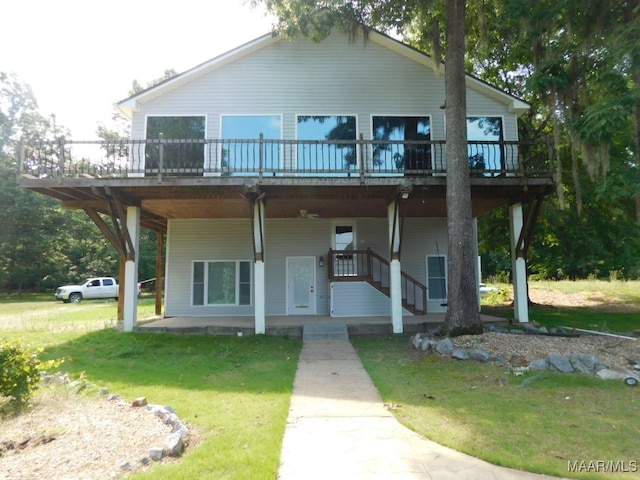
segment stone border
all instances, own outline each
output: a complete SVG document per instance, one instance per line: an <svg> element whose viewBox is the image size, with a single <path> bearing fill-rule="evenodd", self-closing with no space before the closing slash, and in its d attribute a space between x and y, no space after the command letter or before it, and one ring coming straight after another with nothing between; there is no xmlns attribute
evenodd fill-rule
<svg viewBox="0 0 640 480"><path fill-rule="evenodd" d="M508 360L502 356L492 356L484 348L463 349L457 348L449 337L438 339L427 333L418 333L410 339L412 347L427 352L433 351L438 354L459 360L474 360L482 362L494 362L511 367L513 372L520 375L529 371L555 371L565 373L581 373L607 380L621 380L630 386L637 386L640 382L640 371L636 372L625 368L613 367L600 361L596 355L588 354L573 354L566 356L559 354L551 354L547 357L533 360L527 363L525 359L520 357ZM544 327L539 329L531 325L522 330L515 330L504 327L487 327L484 332L493 332L517 334L547 334L552 332ZM571 335L564 329L557 330L558 335Z"/></svg>

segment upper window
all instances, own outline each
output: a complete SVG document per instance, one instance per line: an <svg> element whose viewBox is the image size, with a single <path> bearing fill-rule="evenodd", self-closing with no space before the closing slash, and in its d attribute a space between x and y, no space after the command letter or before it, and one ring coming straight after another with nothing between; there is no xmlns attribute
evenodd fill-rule
<svg viewBox="0 0 640 480"><path fill-rule="evenodd" d="M280 167L280 142L260 142L260 138L267 140L280 140L282 135L282 119L280 115L222 115L221 120L221 137L224 141L222 148L222 170L234 173L268 171L274 171Z"/></svg>
<svg viewBox="0 0 640 480"><path fill-rule="evenodd" d="M410 170L427 170L432 168L431 155L431 146L425 142L431 141L430 117L410 116L373 116L373 140L383 140L385 143L373 143L373 166L377 171L388 172Z"/></svg>
<svg viewBox="0 0 640 480"><path fill-rule="evenodd" d="M147 121L146 139L159 139L162 133L164 139L168 140L167 144L163 145L163 155L160 159L160 146L156 144L148 144L145 151L145 171L150 172L157 172L160 167L163 172L171 175L192 174L196 171L202 171L204 164L204 142L184 142L184 140L203 140L205 136L205 116L148 116ZM183 142L174 142L177 140L183 140ZM162 166L159 165L162 159Z"/></svg>
<svg viewBox="0 0 640 480"><path fill-rule="evenodd" d="M298 146L297 159L297 169L303 173L346 173L357 168L357 152L355 143L350 143L345 141L356 140L356 117L347 115L323 116L297 116L297 139L303 142ZM319 143L315 141L327 141L331 143Z"/></svg>
<svg viewBox="0 0 640 480"><path fill-rule="evenodd" d="M500 142L504 140L503 132L502 117L467 117L468 156L471 170L487 170L496 171L503 170L505 167L503 146L497 143L485 143L488 142Z"/></svg>

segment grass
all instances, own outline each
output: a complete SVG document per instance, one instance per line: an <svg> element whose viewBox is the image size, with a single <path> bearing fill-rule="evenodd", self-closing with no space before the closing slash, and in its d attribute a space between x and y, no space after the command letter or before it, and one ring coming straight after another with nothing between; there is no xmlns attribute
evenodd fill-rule
<svg viewBox="0 0 640 480"><path fill-rule="evenodd" d="M608 382L584 376L548 372L514 376L505 367L475 362L461 362L434 355L421 355L409 349L406 335L384 338L360 338L352 340L368 372L387 403L400 405L393 413L404 424L418 433L439 443L499 465L557 476L588 479L621 478L637 478L637 472L624 474L572 473L568 471L568 461L608 460L630 462L639 460L637 444L640 433L640 389L627 387L621 382Z"/></svg>
<svg viewBox="0 0 640 480"><path fill-rule="evenodd" d="M585 298L603 301L603 305L597 308L591 307L557 307L532 304L529 308L530 321L549 327L565 326L599 331L618 332L631 332L640 329L640 281L615 281L582 280L578 281L542 281L530 282L529 286L530 292L541 291L552 291L564 294L582 294ZM482 313L509 319L513 319L513 308L508 298L505 294L511 287L507 285L499 285L500 292L482 300Z"/></svg>
<svg viewBox="0 0 640 480"><path fill-rule="evenodd" d="M0 335L4 338L22 338L33 345L45 347L44 359L66 358L62 368L73 376L81 376L128 399L144 396L151 402L174 406L180 416L203 432L203 442L176 464L158 466L146 473L135 475L136 479L188 478L275 479L301 342L283 337L255 336L236 337L180 336L141 333L125 334L114 332L116 303L112 301L88 301L75 305L63 305L47 296L47 300L0 297ZM442 444L501 465L553 475L586 479L637 478L637 474L569 473L568 461L639 462L637 443L640 433L640 388L628 388L620 382L606 382L578 375L564 375L548 372L516 377L502 367L472 362L454 362L435 356L423 356L408 348L408 336L356 338L352 341L386 402L400 405L394 413L400 421L419 433ZM562 324L625 331L638 329L638 313L621 308L640 305L640 282L534 282L530 288L549 288L566 293L592 291L614 296L618 309L532 307L531 319L552 326ZM141 299L138 318L153 316L154 299ZM509 317L513 308L495 304L482 306Z"/></svg>
<svg viewBox="0 0 640 480"><path fill-rule="evenodd" d="M32 346L45 346L44 360L66 358L62 369L75 377L82 376L91 382L130 400L144 395L150 402L174 407L180 417L202 431L202 443L186 454L180 463L156 466L148 472L131 478L152 479L174 478L179 479L272 479L276 477L282 442L301 342L283 337L259 336L238 337L180 336L136 333L122 334L109 327L115 325L116 302L83 302L75 306L52 302L0 302L0 331L3 337L22 338ZM153 312L153 300L142 300L139 313L140 318L147 311Z"/></svg>

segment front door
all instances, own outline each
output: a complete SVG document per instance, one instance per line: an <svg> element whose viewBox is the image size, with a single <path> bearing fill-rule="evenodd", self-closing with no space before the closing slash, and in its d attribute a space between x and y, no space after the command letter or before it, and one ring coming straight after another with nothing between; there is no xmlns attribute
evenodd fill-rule
<svg viewBox="0 0 640 480"><path fill-rule="evenodd" d="M315 257L287 257L287 315L312 315L316 313L315 279Z"/></svg>

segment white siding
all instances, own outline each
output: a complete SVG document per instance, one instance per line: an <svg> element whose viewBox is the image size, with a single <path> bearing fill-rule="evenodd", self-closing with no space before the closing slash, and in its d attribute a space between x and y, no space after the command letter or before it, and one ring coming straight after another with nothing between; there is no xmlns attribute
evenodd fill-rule
<svg viewBox="0 0 640 480"><path fill-rule="evenodd" d="M166 285L166 316L177 316L182 315L195 316L254 315L253 301L251 306L191 306L192 262L199 260L248 260L253 262L253 254L251 224L248 219L190 219L190 220L170 220L167 238ZM331 223L325 219L268 219L265 228L266 315L286 315L286 256L324 256L325 266L316 268L316 293L317 315L329 315L328 279L326 261L331 242Z"/></svg>
<svg viewBox="0 0 640 480"><path fill-rule="evenodd" d="M253 315L253 306L191 306L192 267L193 261L220 260L250 260L253 264L253 254L251 225L249 219L229 219L209 220L195 219L193 220L170 220L167 237L166 282L165 304L166 316L178 316L182 315L197 316L236 315Z"/></svg>
<svg viewBox="0 0 640 480"><path fill-rule="evenodd" d="M191 306L192 267L193 261L219 260L253 260L251 225L248 219L189 219L191 220L170 220L167 240L166 285L165 299L167 316L187 315L192 316L254 315L253 303L249 306ZM330 298L327 254L331 246L334 221L329 219L267 219L265 235L266 315L286 315L286 258L294 256L314 256L317 260L322 255L325 266L316 265L316 302L318 315L330 315ZM407 218L404 225L401 264L402 270L426 285L426 255L447 254L446 219L434 218ZM388 299L374 289L356 288L365 295L359 299L354 296L354 287L340 285L340 292L333 291L334 310L343 316L349 311L362 312L358 315L371 315L384 313L361 313L373 311L380 312L382 307L387 308ZM354 219L359 249L370 249L389 260L387 219L362 218ZM430 312L436 311L430 306Z"/></svg>
<svg viewBox="0 0 640 480"><path fill-rule="evenodd" d="M292 42L283 39L199 77L163 95L141 104L139 112L135 113L132 128L132 138L144 138L145 114L162 115L207 115L207 138L219 138L221 114L283 114L283 134L285 138L295 138L295 114L336 114L350 111L358 115L358 127L367 139L371 137L371 115L430 115L432 119L432 139L444 139L444 111L439 107L445 102L444 75L438 75L431 69L372 41L366 43L361 40L350 42L346 36L337 34L318 44L302 39ZM468 88L468 107L470 115L500 115L505 117L505 139L516 139L516 116L509 113L505 105Z"/></svg>
<svg viewBox="0 0 640 480"><path fill-rule="evenodd" d="M391 315L391 299L366 282L336 282L331 284L331 317L338 317L379 316L386 316ZM408 311L403 309L403 315L413 315Z"/></svg>

